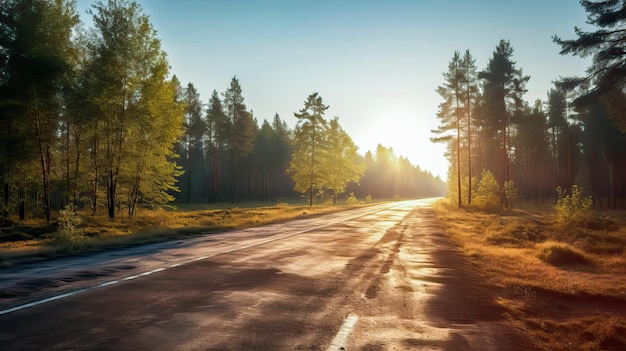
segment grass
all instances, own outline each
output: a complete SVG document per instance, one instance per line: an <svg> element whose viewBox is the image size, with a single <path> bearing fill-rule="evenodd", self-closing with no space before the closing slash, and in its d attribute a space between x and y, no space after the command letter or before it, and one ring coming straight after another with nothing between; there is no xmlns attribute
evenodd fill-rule
<svg viewBox="0 0 626 351"><path fill-rule="evenodd" d="M80 245L54 245L46 235L56 231L56 225L51 225L42 220L29 219L11 228L0 228L0 268L10 266L20 261L45 258L63 255L111 249L118 247L179 239L193 235L212 233L264 224L280 222L297 218L339 211L349 208L348 206L316 206L310 207L298 204L292 205L285 203L270 204L264 203L247 203L245 208L241 207L232 208L225 204L211 205L182 205L177 208L166 210L140 210L133 218L121 214L113 221L103 214L92 216L86 212L78 213L83 222L80 229L84 232L85 240L81 240Z"/></svg>
<svg viewBox="0 0 626 351"><path fill-rule="evenodd" d="M435 207L451 241L460 248L482 272L487 280L499 294L498 303L506 309L511 321L531 338L539 349L550 350L626 350L626 212L602 212L583 225L566 226L556 223L553 209L548 205L535 205L523 204L516 209L497 215L460 210L440 201Z"/></svg>

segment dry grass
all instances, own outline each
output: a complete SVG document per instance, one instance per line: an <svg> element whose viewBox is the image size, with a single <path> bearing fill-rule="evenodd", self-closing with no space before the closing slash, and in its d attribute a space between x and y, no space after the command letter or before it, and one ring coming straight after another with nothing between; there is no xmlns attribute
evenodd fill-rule
<svg viewBox="0 0 626 351"><path fill-rule="evenodd" d="M518 209L495 215L459 210L440 202L436 206L438 217L445 225L451 241L461 248L499 293L498 303L507 309L512 321L535 341L538 348L548 350L622 350L626 349L626 230L626 212L607 212L599 214L585 225L570 227L554 225L552 209L547 205L523 205Z"/></svg>
<svg viewBox="0 0 626 351"><path fill-rule="evenodd" d="M95 251L130 245L178 239L191 235L218 232L257 225L279 222L301 217L339 211L349 207L287 205L285 202L270 206L259 204L247 204L248 208L227 208L226 205L209 206L186 206L182 209L166 210L142 210L133 217L121 215L113 221L103 215L92 216L88 213L77 213L83 220L82 228L87 238L81 247L72 247L52 246L42 233L47 224L44 220L28 220L11 229L13 232L25 234L24 238L33 237L33 239L4 242L0 242L0 268L9 266L19 261L36 258L56 256L78 251L82 252ZM25 233L28 231L36 232L35 236ZM55 230L49 228L48 233Z"/></svg>

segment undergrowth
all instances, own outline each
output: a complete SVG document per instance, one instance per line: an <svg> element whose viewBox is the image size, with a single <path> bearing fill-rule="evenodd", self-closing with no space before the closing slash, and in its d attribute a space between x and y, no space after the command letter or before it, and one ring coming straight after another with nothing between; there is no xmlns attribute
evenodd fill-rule
<svg viewBox="0 0 626 351"><path fill-rule="evenodd" d="M497 300L507 311L513 322L534 341L540 350L626 350L626 241L626 212L611 212L611 216L594 216L579 189L574 188L554 207L523 204L518 209L496 214L459 209L441 202L435 205L437 215L450 238L484 274L488 281L501 295Z"/></svg>

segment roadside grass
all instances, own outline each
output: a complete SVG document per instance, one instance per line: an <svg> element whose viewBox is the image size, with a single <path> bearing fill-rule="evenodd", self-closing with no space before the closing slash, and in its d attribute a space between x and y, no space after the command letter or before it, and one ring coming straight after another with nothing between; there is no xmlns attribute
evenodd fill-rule
<svg viewBox="0 0 626 351"><path fill-rule="evenodd" d="M516 209L507 211L499 215L460 210L441 201L435 205L438 217L445 226L449 237L483 273L487 280L499 294L497 302L506 309L510 319L534 341L538 348L548 350L626 350L626 225L626 212L611 211L601 212L587 222L573 226L566 226L556 223L551 205L523 204Z"/></svg>
<svg viewBox="0 0 626 351"><path fill-rule="evenodd" d="M316 205L312 207L305 205L281 203L272 204L264 203L249 203L242 207L230 207L226 204L209 205L182 205L178 208L155 210L141 209L133 218L121 213L114 221L101 214L93 216L85 210L77 213L83 222L80 229L84 236L79 245L54 245L52 240L48 237L57 227L42 220L29 219L27 224L23 222L10 229L10 235L17 240L0 241L0 268L10 266L20 261L40 259L69 254L81 254L127 246L181 239L193 235L213 233L264 224L275 223L297 218L339 211L361 205L349 206L338 206ZM34 231L34 235L26 233ZM52 218L54 223L58 218ZM49 227L46 231L40 230Z"/></svg>

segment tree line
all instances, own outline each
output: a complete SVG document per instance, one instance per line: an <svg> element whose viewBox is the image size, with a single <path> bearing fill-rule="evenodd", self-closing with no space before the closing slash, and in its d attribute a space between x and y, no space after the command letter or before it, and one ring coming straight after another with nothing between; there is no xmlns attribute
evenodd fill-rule
<svg viewBox="0 0 626 351"><path fill-rule="evenodd" d="M595 2L582 0L581 3L589 14L589 23L600 27L599 31L588 33L576 28L577 39L567 40L554 36L552 40L562 48L561 54L570 54L594 57L585 77L559 77L547 94L547 99L530 103L523 99L530 76L524 74L513 59L513 48L508 40L500 41L484 69L479 71L469 50L464 53L455 52L443 77L445 82L436 89L444 101L440 104L437 116L441 122L432 141L446 143L450 165L448 177L448 195L459 207L472 205L485 174L494 181L501 206L509 206L514 197L537 202L553 201L557 195L556 188L569 189L575 185L582 186L597 206L616 208L626 199L626 165L623 161L626 157L626 54L626 1Z"/></svg>
<svg viewBox="0 0 626 351"><path fill-rule="evenodd" d="M310 201L332 199L348 191L356 196L409 197L441 193L441 181L402 158L397 160L392 150L362 157L356 153L356 147L336 118L326 121L323 111L308 105L294 116L300 121L292 131L278 115L259 124L251 109L246 107L241 86L236 76L222 94L213 91L206 105L191 82L184 89L176 76L171 76L169 64L155 30L139 5L133 0L109 0L95 2L89 11L94 28L82 28L74 0L5 0L0 9L0 202L4 218L16 213L23 220L27 212L50 220L52 211L69 205L87 208L94 214L103 211L112 219L122 213L133 216L139 207L157 207L173 202L217 202L272 201L306 195ZM392 189L379 191L394 171L394 176L421 182L419 186L408 181L395 181ZM392 158L398 165L381 172L376 167Z"/></svg>

